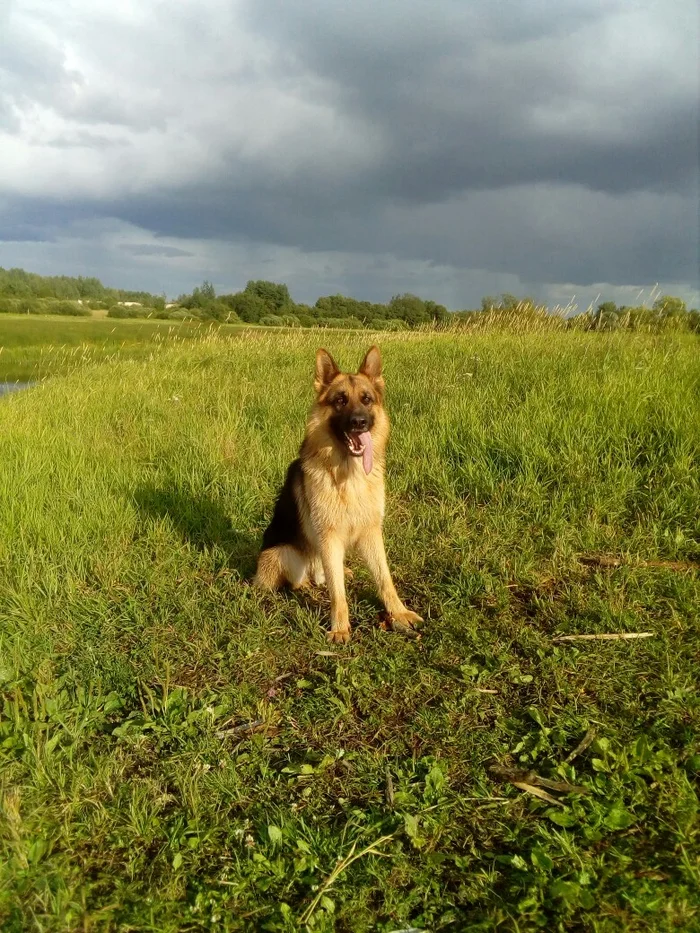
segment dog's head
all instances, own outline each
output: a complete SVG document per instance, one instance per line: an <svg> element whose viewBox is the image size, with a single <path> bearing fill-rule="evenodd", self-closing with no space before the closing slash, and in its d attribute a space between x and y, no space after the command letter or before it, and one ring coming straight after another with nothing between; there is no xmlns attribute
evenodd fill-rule
<svg viewBox="0 0 700 933"><path fill-rule="evenodd" d="M371 472L374 441L374 435L379 428L383 441L387 428L383 406L384 384L380 351L374 345L368 351L357 373L353 374L341 372L331 355L324 349L317 350L314 386L317 394L316 408L322 416L334 441L348 456L363 458L366 473Z"/></svg>

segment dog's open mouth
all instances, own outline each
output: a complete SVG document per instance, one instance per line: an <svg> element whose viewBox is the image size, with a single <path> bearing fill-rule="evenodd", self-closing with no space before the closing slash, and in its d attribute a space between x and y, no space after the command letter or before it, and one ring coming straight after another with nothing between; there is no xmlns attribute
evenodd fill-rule
<svg viewBox="0 0 700 933"><path fill-rule="evenodd" d="M354 432L345 432L346 443L349 453L355 457L362 457L363 461L363 466L366 474L371 473L373 461L372 437L368 430L360 433Z"/></svg>

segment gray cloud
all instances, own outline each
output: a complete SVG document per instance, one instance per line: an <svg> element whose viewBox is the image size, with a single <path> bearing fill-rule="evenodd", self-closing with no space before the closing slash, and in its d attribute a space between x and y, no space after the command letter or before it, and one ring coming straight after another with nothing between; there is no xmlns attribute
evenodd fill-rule
<svg viewBox="0 0 700 933"><path fill-rule="evenodd" d="M138 243L122 244L118 247L123 251L135 256L162 257L172 258L179 257L192 257L194 253L176 247L155 245Z"/></svg>
<svg viewBox="0 0 700 933"><path fill-rule="evenodd" d="M375 160L365 179L383 195L425 203L459 191L535 182L573 183L611 192L655 188L663 190L683 187L697 171L697 94L691 37L671 36L663 49L670 11L638 3L636 20L621 4L562 1L554 12L550 4L476 2L469 4L414 5L409 15L405 3L389 2L379 6L369 0L334 7L330 16L323 0L294 4L274 0L264 5L249 3L250 18L262 32L275 38L280 52L291 49L300 72L311 70L329 85L329 95L346 119L383 128L384 156ZM686 53L687 74L673 53ZM676 0L671 6L689 10L689 4ZM658 28L662 41L644 33Z"/></svg>
<svg viewBox="0 0 700 933"><path fill-rule="evenodd" d="M427 293L447 280L451 306L473 305L484 282L491 292L521 287L538 296L558 295L562 289L671 283L692 291L698 284L697 14L692 0L628 4L618 0L494 2L359 0L349 5L325 0L246 0L174 6L165 19L158 3L144 2L138 12L74 0L69 18L49 0L12 0L0 24L0 145L7 157L0 171L0 240L71 240L74 250L86 249L73 226L86 221L133 224L135 240L125 244L107 234L101 263L120 251L112 266L143 276L143 260L186 259L192 282L229 270L227 287L248 277L246 268L233 268L221 252L296 282L305 295L347 287L367 297L383 297L404 287ZM149 243L149 233L170 243ZM163 265L158 276L176 274Z"/></svg>

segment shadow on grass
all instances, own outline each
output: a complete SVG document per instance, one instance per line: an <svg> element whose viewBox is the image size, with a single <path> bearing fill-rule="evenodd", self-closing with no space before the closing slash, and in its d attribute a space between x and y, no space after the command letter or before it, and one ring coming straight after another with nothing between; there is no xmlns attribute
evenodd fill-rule
<svg viewBox="0 0 700 933"><path fill-rule="evenodd" d="M243 579L248 579L254 574L260 542L258 538L247 531L234 528L229 516L220 503L206 495L197 495L172 487L144 486L135 491L133 496L140 513L160 518L168 518L185 542L200 551L221 550L226 556L226 564L240 574Z"/></svg>

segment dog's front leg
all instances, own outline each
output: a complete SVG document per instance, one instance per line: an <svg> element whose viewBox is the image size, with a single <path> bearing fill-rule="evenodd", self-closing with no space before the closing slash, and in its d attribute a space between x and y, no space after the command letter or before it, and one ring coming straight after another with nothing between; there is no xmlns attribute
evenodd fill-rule
<svg viewBox="0 0 700 933"><path fill-rule="evenodd" d="M396 591L387 562L381 527L377 526L369 529L362 534L357 543L357 547L360 555L365 562L373 577L380 597L392 618L392 627L402 632L412 628L423 620L419 615L406 608Z"/></svg>
<svg viewBox="0 0 700 933"><path fill-rule="evenodd" d="M345 591L345 582L344 565L345 549L341 540L334 536L327 536L321 543L320 551L323 568L331 603L331 629L328 635L328 641L336 643L348 643L351 635L348 606Z"/></svg>

